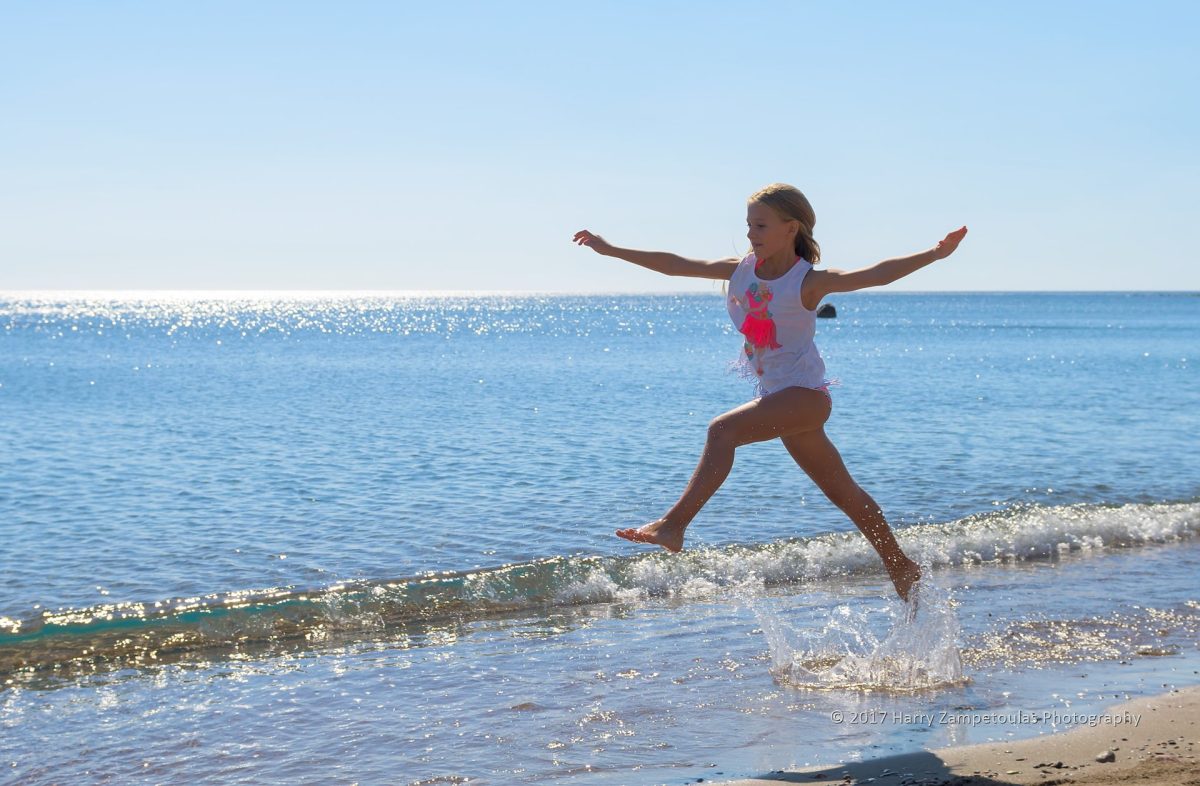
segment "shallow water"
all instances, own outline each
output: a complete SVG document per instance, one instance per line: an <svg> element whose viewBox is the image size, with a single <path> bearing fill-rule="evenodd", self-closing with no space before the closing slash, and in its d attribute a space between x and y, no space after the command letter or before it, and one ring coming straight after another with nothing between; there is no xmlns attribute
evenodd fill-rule
<svg viewBox="0 0 1200 786"><path fill-rule="evenodd" d="M828 433L931 575L917 619L910 625L866 544L775 443L742 447L729 481L694 522L684 555L648 552L610 533L660 516L687 483L711 418L752 396L745 382L722 372L740 345L714 296L262 298L233 301L0 297L0 499L0 758L13 782L411 782L456 776L479 782L672 782L753 774L811 761L1049 731L1047 724L995 722L1003 708L1095 711L1125 695L1196 682L1200 505L1194 353L1200 333L1200 298L1187 295L857 295L838 299L839 319L821 321L817 338L838 386ZM887 713L954 709L951 722L895 722ZM832 722L835 709L868 720Z"/></svg>

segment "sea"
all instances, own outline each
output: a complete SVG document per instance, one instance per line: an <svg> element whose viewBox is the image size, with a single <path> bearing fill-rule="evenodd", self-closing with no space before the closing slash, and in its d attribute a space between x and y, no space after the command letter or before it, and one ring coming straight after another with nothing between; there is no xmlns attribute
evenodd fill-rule
<svg viewBox="0 0 1200 786"><path fill-rule="evenodd" d="M830 297L837 317L819 320L817 340L835 385L827 432L856 480L880 503L904 550L926 568L914 605L900 603L868 543L774 440L739 447L729 479L691 524L681 554L616 539L614 530L656 520L678 499L696 466L712 418L754 399L753 384L729 371L742 346L717 284L712 292L630 295L438 292L0 292L0 784L678 784L711 782L942 746L1031 737L1081 725L1133 723L1108 711L1116 702L1200 682L1200 293L855 293Z"/></svg>

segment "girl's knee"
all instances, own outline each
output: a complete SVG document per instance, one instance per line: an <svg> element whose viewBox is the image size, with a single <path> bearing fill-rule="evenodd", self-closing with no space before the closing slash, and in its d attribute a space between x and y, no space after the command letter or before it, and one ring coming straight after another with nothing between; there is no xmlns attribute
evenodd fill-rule
<svg viewBox="0 0 1200 786"><path fill-rule="evenodd" d="M732 424L727 420L719 417L712 420L708 427L707 436L708 442L737 447L736 432Z"/></svg>

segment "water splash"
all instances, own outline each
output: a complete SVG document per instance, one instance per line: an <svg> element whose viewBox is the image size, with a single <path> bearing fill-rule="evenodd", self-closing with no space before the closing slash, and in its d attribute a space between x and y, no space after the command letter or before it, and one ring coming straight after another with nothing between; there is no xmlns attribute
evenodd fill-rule
<svg viewBox="0 0 1200 786"><path fill-rule="evenodd" d="M845 604L836 606L821 628L802 629L792 626L780 614L758 603L752 606L770 647L772 675L782 684L802 688L829 690L862 690L895 693L911 693L942 688L965 683L959 647L960 628L949 592L927 577L914 586L915 606L894 601L887 606L856 610ZM889 628L881 635L876 633L880 626L873 617L885 616Z"/></svg>

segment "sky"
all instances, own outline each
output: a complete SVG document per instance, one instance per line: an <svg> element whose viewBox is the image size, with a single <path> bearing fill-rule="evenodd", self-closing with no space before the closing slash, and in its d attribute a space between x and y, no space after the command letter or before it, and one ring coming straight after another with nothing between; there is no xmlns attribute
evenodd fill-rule
<svg viewBox="0 0 1200 786"><path fill-rule="evenodd" d="M956 254L890 286L895 290L1200 290L1194 227L1200 217L1200 4L1192 2L718 2L662 0L579 2L17 2L0 2L0 289L449 290L576 292L712 292L720 282L666 276L572 245L574 231L587 228L616 245L712 260L744 254L746 197L770 182L793 183L814 205L823 265L848 270L929 249L950 230L966 224L970 232Z"/></svg>

